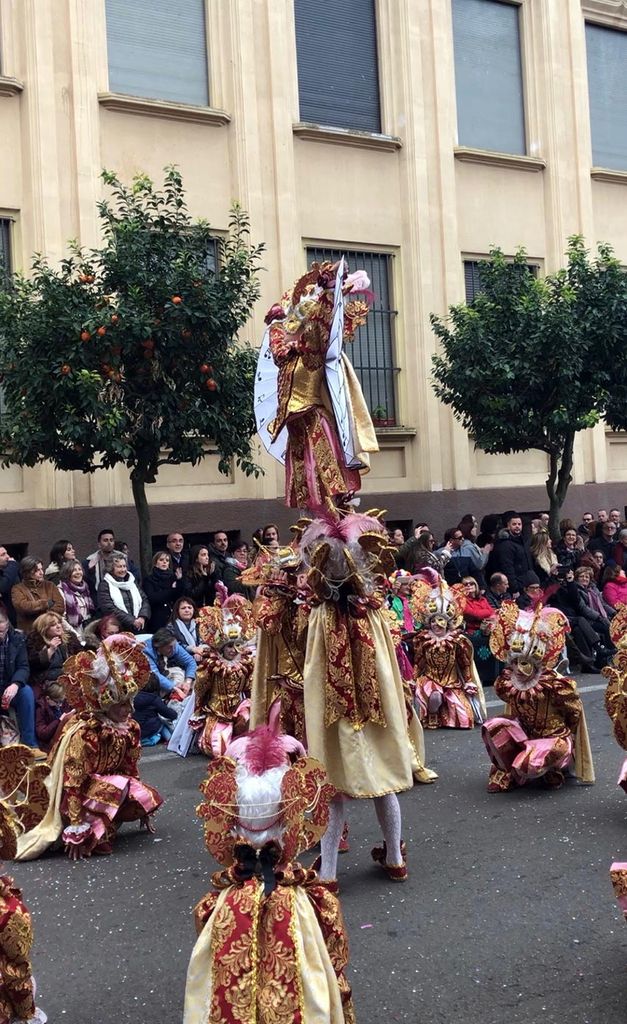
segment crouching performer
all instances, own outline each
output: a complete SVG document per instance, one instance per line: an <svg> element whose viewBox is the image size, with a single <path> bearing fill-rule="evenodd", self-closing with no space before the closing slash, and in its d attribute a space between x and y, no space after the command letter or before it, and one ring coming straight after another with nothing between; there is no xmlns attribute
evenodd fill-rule
<svg viewBox="0 0 627 1024"><path fill-rule="evenodd" d="M141 828L154 833L152 816L163 802L159 792L139 779L140 727L131 717L133 696L149 681L150 667L137 639L127 634L117 634L105 639L96 652L84 651L67 660L62 678L68 698L75 711L68 715L44 766L35 764L21 773L17 753L13 774L5 772L2 779L3 790L9 784L18 796L15 808L25 830L18 840L16 860L35 859L61 838L70 860L110 853L117 828L122 822L139 821Z"/></svg>
<svg viewBox="0 0 627 1024"><path fill-rule="evenodd" d="M487 721L482 728L482 736L493 764L488 787L489 792L501 792L540 779L553 789L563 785L566 770L574 766L574 773L582 783L594 783L594 772L583 706L574 680L556 673L555 668L561 657L569 622L559 610L540 606L522 612L514 602L505 602L499 611L490 639L491 650L495 657L507 665L494 683L495 694L506 703L505 714Z"/></svg>
<svg viewBox="0 0 627 1024"><path fill-rule="evenodd" d="M320 763L304 755L303 747L292 737L277 736L271 728L263 726L233 741L224 756L211 762L200 788L204 798L197 811L203 820L206 846L223 867L213 877L213 890L194 908L198 938L189 963L185 997L184 1024L328 1024L354 1024L351 994L344 972L348 959L348 945L335 886L320 883L314 871L303 867L295 858L319 840L328 821L328 805L333 793Z"/></svg>

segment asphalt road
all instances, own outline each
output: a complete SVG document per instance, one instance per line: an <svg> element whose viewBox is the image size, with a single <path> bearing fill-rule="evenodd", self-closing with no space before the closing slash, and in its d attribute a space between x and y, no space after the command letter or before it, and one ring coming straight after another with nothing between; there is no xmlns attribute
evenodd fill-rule
<svg viewBox="0 0 627 1024"><path fill-rule="evenodd" d="M366 800L350 805L351 851L340 859L341 898L351 941L351 976L359 1024L404 1021L425 1024L620 1024L626 1020L627 926L614 902L609 876L610 861L627 858L626 797L615 784L622 757L610 734L601 687L583 693L598 779L593 788L571 783L558 792L531 787L504 795L486 793L488 762L478 731L428 733L428 762L441 776L434 786L418 786L401 797L411 876L405 885L394 885L370 862L369 851L378 838L374 810ZM35 929L34 961L40 1001L52 1024L177 1024L181 1023L185 973L194 938L191 908L208 889L215 865L203 848L200 824L193 816L205 759L198 756L183 760L159 750L144 756L142 774L166 797L155 838L124 825L113 856L72 864L59 854L10 867L33 913ZM600 686L599 677L584 676L581 687Z"/></svg>

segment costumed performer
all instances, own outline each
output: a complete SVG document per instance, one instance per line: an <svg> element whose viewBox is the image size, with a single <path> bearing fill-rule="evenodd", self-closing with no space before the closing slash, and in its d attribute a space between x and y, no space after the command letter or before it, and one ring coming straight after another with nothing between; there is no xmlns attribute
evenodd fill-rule
<svg viewBox="0 0 627 1024"><path fill-rule="evenodd" d="M610 636L617 649L610 665L603 669L602 673L608 680L605 696L605 708L612 722L614 738L623 749L627 751L627 605L620 605L610 624ZM618 780L618 784L627 793L627 757L623 763Z"/></svg>
<svg viewBox="0 0 627 1024"><path fill-rule="evenodd" d="M309 752L321 761L338 794L331 806L329 827L321 843L321 878L336 878L338 847L345 820L345 796L374 799L376 813L384 835L384 846L373 849L372 855L394 881L405 881L407 874L405 855L401 848L401 814L396 794L412 787L413 776L427 783L437 777L424 766L424 739L419 721L412 707L408 723L408 707L384 604L383 583L392 566L392 556L381 514L338 513L322 513L304 531L299 545L306 571L309 610L306 653L303 675L305 720Z"/></svg>
<svg viewBox="0 0 627 1024"><path fill-rule="evenodd" d="M415 692L421 720L428 729L443 728L467 729L486 720L486 710L483 689L474 664L472 643L462 631L465 596L463 587L450 588L434 569L424 567L411 587L409 605L415 620L420 622L422 627L414 636L414 668Z"/></svg>
<svg viewBox="0 0 627 1024"><path fill-rule="evenodd" d="M269 452L286 465L285 501L288 506L299 508L323 506L336 496L360 490L360 474L368 469L368 453L379 451L376 436L355 372L343 352L343 341L352 340L357 328L366 322L369 304L357 295L370 296L368 278L363 270L347 275L343 258L337 263L315 263L269 311L264 320L268 326L261 347L255 382L255 414L260 435Z"/></svg>
<svg viewBox="0 0 627 1024"><path fill-rule="evenodd" d="M269 727L263 726L232 742L225 756L210 762L207 775L200 788L204 798L196 813L203 819L206 848L223 867L212 879L214 889L194 908L198 938L188 966L183 1024L350 1024L354 1021L351 993L344 973L348 960L348 945L335 885L320 883L314 871L301 866L295 858L319 840L328 821L328 803L334 793L319 762L305 756L302 746L292 737L278 736Z"/></svg>
<svg viewBox="0 0 627 1024"><path fill-rule="evenodd" d="M574 773L585 785L594 783L594 771L583 706L574 680L556 673L555 668L561 657L569 624L562 611L537 604L534 609L520 610L514 602L507 601L499 609L490 638L490 647L496 658L507 664L493 685L496 695L506 703L505 714L488 720L482 727L482 737L492 761L488 792L502 792L541 778L550 788L558 788L564 783L564 772L574 764Z"/></svg>
<svg viewBox="0 0 627 1024"><path fill-rule="evenodd" d="M240 594L229 595L224 583L218 582L216 586L216 600L213 606L201 609L198 618L198 630L201 643L207 645L207 649L199 665L194 686L194 709L188 725L198 733L198 748L209 757L222 756L234 735L247 731L250 714L250 682L253 670L254 656L251 650L244 645L252 639L255 630L250 602Z"/></svg>
<svg viewBox="0 0 627 1024"><path fill-rule="evenodd" d="M18 758L11 774L4 773L2 788L5 795L8 787L20 795L14 807L24 829L18 840L16 860L35 859L60 838L70 859L111 853L113 840L119 823L138 820L141 828L154 833L152 816L163 802L157 790L140 780L138 772L140 753L140 726L131 717L133 696L147 683L151 668L138 640L129 634L116 634L103 641L96 652L84 651L67 660L61 678L69 701L76 710L66 717L45 765L21 769Z"/></svg>
<svg viewBox="0 0 627 1024"><path fill-rule="evenodd" d="M615 897L622 912L627 921L627 862L613 862L610 869L610 875Z"/></svg>
<svg viewBox="0 0 627 1024"><path fill-rule="evenodd" d="M35 987L30 959L33 936L31 917L28 909L22 899L22 894L12 878L6 875L0 875L0 1024L45 1024L47 1017L43 1010L35 1006ZM9 804L0 800L0 859L5 860L15 859L19 826ZM34 758L29 748L19 745L24 763L34 764ZM0 776L3 776L3 754L10 748L6 747L0 750Z"/></svg>
<svg viewBox="0 0 627 1024"><path fill-rule="evenodd" d="M415 624L409 604L409 597L412 584L415 578L407 570L397 569L388 577L388 586L387 603L396 625L396 630L393 630L397 656L402 677L406 681L413 681L413 666L410 658L413 651L413 641L415 630Z"/></svg>

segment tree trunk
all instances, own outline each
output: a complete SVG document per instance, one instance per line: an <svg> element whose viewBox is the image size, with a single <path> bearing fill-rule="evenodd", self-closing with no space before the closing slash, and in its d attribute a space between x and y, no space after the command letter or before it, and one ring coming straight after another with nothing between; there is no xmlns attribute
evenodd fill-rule
<svg viewBox="0 0 627 1024"><path fill-rule="evenodd" d="M152 551L151 520L151 513L149 504L147 500L145 488L147 474L140 468L136 467L131 474L131 482L139 529L139 553L142 576L148 575L151 571Z"/></svg>
<svg viewBox="0 0 627 1024"><path fill-rule="evenodd" d="M549 531L554 547L561 539L559 524L561 512L572 478L571 474L573 463L574 433L569 433L566 437L562 453L551 452L549 474L546 483L546 487L550 505L549 510Z"/></svg>

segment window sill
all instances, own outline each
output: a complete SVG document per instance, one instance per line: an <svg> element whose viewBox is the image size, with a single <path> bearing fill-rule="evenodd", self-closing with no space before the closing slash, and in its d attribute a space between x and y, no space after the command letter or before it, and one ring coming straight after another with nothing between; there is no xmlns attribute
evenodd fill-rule
<svg viewBox="0 0 627 1024"><path fill-rule="evenodd" d="M224 111L207 107L183 104L173 102L114 93L107 92L98 94L99 105L106 109L114 111L164 119L220 126L227 125L231 119L229 114Z"/></svg>
<svg viewBox="0 0 627 1024"><path fill-rule="evenodd" d="M391 441L408 441L414 438L417 433L416 429L400 425L396 426L384 427L375 425L375 432L378 439L382 441L388 440Z"/></svg>
<svg viewBox="0 0 627 1024"><path fill-rule="evenodd" d="M465 162L501 167L532 172L539 172L545 170L546 164L545 159L513 154L509 154L493 151L477 149L466 147L455 147L454 152L455 159Z"/></svg>
<svg viewBox="0 0 627 1024"><path fill-rule="evenodd" d="M4 96L9 97L19 95L24 89L23 83L15 78L6 76L0 76L0 96Z"/></svg>
<svg viewBox="0 0 627 1024"><path fill-rule="evenodd" d="M403 146L400 138L378 133L373 133L300 122L293 125L293 134L302 139L309 141L324 142L332 144L387 151L397 151Z"/></svg>
<svg viewBox="0 0 627 1024"><path fill-rule="evenodd" d="M590 173L593 180L618 184L627 184L627 170L616 170L599 167L593 167Z"/></svg>

